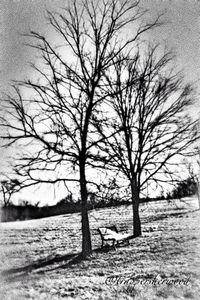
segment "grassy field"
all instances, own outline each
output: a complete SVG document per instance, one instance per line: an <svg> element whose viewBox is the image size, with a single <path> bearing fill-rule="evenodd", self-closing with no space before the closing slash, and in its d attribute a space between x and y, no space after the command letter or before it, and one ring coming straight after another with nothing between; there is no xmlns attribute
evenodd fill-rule
<svg viewBox="0 0 200 300"><path fill-rule="evenodd" d="M132 215L131 206L125 206L95 210L90 212L90 222L94 253L86 260L81 260L79 256L81 249L81 226L79 213L46 218L38 220L4 223L0 223L0 267L1 271L0 300L43 299L143 299L149 300L154 299L200 299L200 211L196 210L197 206L197 199L192 199L188 201L164 202L152 203L141 205L141 213L143 236L132 240L129 245L118 247L116 251L111 249L100 250L101 240L96 228L104 225L116 225L121 232L132 233Z"/></svg>

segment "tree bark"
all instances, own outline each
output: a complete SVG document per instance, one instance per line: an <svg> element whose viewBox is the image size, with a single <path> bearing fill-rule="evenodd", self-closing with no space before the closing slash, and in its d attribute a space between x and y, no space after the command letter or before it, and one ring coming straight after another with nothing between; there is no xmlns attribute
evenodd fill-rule
<svg viewBox="0 0 200 300"><path fill-rule="evenodd" d="M134 237L136 237L141 236L142 232L141 231L141 223L139 213L139 190L137 186L136 180L134 178L131 183L132 202L133 212L133 233Z"/></svg>
<svg viewBox="0 0 200 300"><path fill-rule="evenodd" d="M85 257L92 253L92 249L91 238L89 222L88 214L87 199L87 190L85 172L85 166L83 162L80 162L80 182L81 200L81 204L82 228L82 256Z"/></svg>

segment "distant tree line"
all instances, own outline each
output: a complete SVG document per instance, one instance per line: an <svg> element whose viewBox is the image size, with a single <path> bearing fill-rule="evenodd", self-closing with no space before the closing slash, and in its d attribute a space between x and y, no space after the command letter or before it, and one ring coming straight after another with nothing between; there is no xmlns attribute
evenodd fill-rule
<svg viewBox="0 0 200 300"><path fill-rule="evenodd" d="M189 197L195 195L197 195L198 191L198 184L195 178L193 177L189 177L177 183L176 185L171 192L168 193L166 197L168 199L179 199L185 197Z"/></svg>
<svg viewBox="0 0 200 300"><path fill-rule="evenodd" d="M35 219L58 215L64 214L71 213L81 212L81 200L73 198L71 193L64 198L59 201L56 205L50 206L46 205L42 207L38 207L39 203L38 201L35 205L30 204L29 201L24 200L20 205L14 205L10 200L9 204L7 201L2 205L1 210L1 214L0 218L1 222L6 222L10 221L23 220ZM149 197L140 197L140 203L143 203L160 200L179 199L185 197L189 197L197 194L198 190L198 185L195 177L189 177L177 183L173 189L164 196L162 193L158 196L153 198ZM104 198L98 196L91 192L88 197L88 210L100 208L111 207L123 205L131 205L131 197L126 197L122 198L117 195L107 194Z"/></svg>

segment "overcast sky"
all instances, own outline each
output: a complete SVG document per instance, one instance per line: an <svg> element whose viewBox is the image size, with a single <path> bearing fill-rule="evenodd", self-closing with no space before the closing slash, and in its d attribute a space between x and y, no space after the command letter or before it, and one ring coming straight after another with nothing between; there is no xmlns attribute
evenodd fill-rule
<svg viewBox="0 0 200 300"><path fill-rule="evenodd" d="M27 33L32 29L41 32L48 32L48 28L44 17L46 8L51 10L63 5L68 2L64 0L9 0L7 1L0 1L0 34L1 38L0 51L0 87L5 88L11 79L18 79L29 75L30 69L28 69L27 62L35 59L32 49L24 46L28 39L19 34ZM194 0L184 1L186 0L142 0L141 5L149 10L149 16L154 17L161 12L166 12L163 18L167 23L163 26L155 30L149 34L150 39L160 40L161 42L165 42L176 51L178 60L181 67L185 68L185 73L189 80L199 80L200 76L200 1Z"/></svg>
<svg viewBox="0 0 200 300"><path fill-rule="evenodd" d="M68 1L62 0L0 0L0 35L1 39L0 48L0 92L5 91L8 87L11 79L20 79L27 78L31 73L30 67L27 64L28 61L35 61L35 56L34 51L24 45L28 39L21 35L32 30L44 33L48 33L48 29L45 18L45 9L51 10L64 5ZM184 69L186 80L195 82L197 86L200 84L200 1L190 0L142 0L140 5L149 10L149 18L155 18L160 12L165 12L164 20L167 21L165 25L149 33L149 40L159 41L166 44L176 52L177 56L177 62L180 68ZM0 150L0 158L4 157L5 151ZM200 107L200 102L195 105L194 111Z"/></svg>
<svg viewBox="0 0 200 300"><path fill-rule="evenodd" d="M28 39L19 34L27 33L32 29L41 32L47 32L48 28L44 17L45 13L45 9L54 9L67 3L67 1L53 0L10 0L6 1L0 1L0 21L1 27L0 31L1 37L0 54L1 58L0 77L0 84L3 88L11 78L18 78L27 74L28 70L26 65L27 61L34 60L34 56L31 49L23 45ZM189 79L196 80L200 78L200 57L199 53L200 49L200 1L192 0L187 1L183 0L142 0L141 3L142 6L149 9L149 16L154 17L161 12L165 12L163 19L169 23L148 34L151 38L165 42L176 51L180 64L184 68Z"/></svg>

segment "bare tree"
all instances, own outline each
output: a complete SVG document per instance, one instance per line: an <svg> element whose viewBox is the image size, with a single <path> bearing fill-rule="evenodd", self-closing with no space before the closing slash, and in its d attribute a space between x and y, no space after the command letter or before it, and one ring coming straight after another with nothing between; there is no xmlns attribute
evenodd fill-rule
<svg viewBox="0 0 200 300"><path fill-rule="evenodd" d="M139 205L141 192L147 187L147 183L152 184L161 185L167 181L172 179L174 174L174 166L178 166L178 155L186 155L190 147L197 138L197 120L191 120L187 113L192 103L193 92L191 86L183 83L183 79L180 74L175 72L172 67L173 59L172 55L168 53L160 55L158 50L158 46L154 47L149 46L148 51L144 53L143 58L137 53L134 58L128 57L125 59L120 55L116 60L111 73L107 73L107 80L110 91L110 105L114 112L113 120L109 126L119 132L106 141L105 145L101 144L101 150L106 147L107 156L106 163L110 168L120 170L128 180L132 196L133 212L133 224L134 236L141 236L141 227L139 213ZM104 136L103 130L101 130L102 136Z"/></svg>
<svg viewBox="0 0 200 300"><path fill-rule="evenodd" d="M20 185L20 181L19 183L18 179L12 179L10 180L6 179L1 181L1 186L0 191L2 192L3 198L3 207L7 207L11 205L11 198L14 194L15 193L19 191Z"/></svg>
<svg viewBox="0 0 200 300"><path fill-rule="evenodd" d="M70 5L59 13L48 12L48 19L51 26L57 33L57 37L61 40L60 47L44 36L35 32L29 33L35 40L31 46L39 50L43 64L32 66L39 74L39 80L27 80L15 85L15 95L8 95L7 108L7 114L1 118L1 126L7 127L7 133L2 137L8 140L7 145L11 147L14 143L21 147L21 154L15 158L14 169L16 173L22 180L22 188L42 183L50 183L55 184L61 182L65 183L74 182L80 184L80 189L82 208L82 253L84 257L92 251L87 207L88 189L88 184L96 184L86 177L86 165L92 167L94 161L99 159L95 149L98 143L112 134L102 137L94 125L101 121L102 113L102 105L107 97L107 93L101 94L100 86L104 84L103 78L106 70L110 69L116 57L124 51L130 51L141 34L159 24L159 18L152 23L138 26L137 22L144 12L139 9L139 1L123 0L124 1L112 0L93 1L85 0L79 2L75 0ZM126 37L122 35L126 26L132 26L132 33Z"/></svg>

